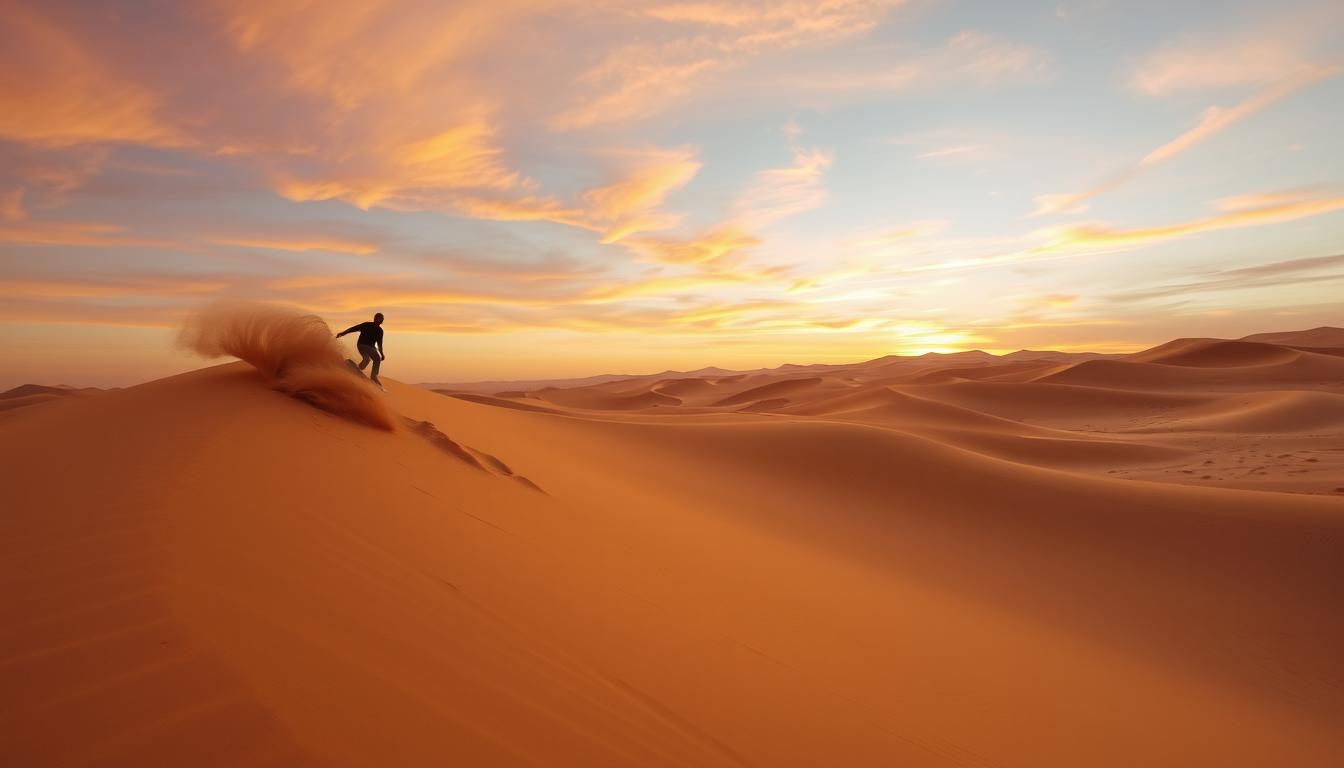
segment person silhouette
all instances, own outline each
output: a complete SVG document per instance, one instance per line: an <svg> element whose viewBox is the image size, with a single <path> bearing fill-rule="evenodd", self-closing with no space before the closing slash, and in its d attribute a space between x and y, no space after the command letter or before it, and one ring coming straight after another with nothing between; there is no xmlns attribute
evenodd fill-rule
<svg viewBox="0 0 1344 768"><path fill-rule="evenodd" d="M336 338L358 331L359 335L357 339L356 346L362 357L358 365L359 370L363 371L372 360L372 368L370 379L381 387L378 377L381 361L386 359L383 350L383 338L384 334L382 326L384 315L380 312L375 314L372 321L357 324L337 334Z"/></svg>

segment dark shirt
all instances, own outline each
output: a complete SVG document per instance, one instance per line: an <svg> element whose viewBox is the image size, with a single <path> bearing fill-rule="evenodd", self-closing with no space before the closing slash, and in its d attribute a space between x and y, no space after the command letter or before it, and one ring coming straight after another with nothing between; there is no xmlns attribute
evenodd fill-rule
<svg viewBox="0 0 1344 768"><path fill-rule="evenodd" d="M373 345L378 344L380 348L383 337L383 330L380 325L372 321L368 321L351 327L342 333L346 334L358 331L359 335L357 341L357 345Z"/></svg>

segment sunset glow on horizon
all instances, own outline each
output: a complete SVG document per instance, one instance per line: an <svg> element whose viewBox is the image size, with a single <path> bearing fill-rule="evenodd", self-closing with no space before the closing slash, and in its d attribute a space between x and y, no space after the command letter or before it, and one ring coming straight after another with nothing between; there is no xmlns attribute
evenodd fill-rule
<svg viewBox="0 0 1344 768"><path fill-rule="evenodd" d="M891 354L1033 348L1109 352L1135 350L1181 336L1219 336L1343 324L1344 239L1344 7L1338 3L960 2L953 0L822 0L818 2L537 2L394 0L1 3L6 21L0 35L0 346L7 360L0 388L30 382L119 387L206 364L172 345L178 325L196 308L219 298L281 302L321 316L336 330L386 313L387 376L410 382L537 378L856 361Z"/></svg>

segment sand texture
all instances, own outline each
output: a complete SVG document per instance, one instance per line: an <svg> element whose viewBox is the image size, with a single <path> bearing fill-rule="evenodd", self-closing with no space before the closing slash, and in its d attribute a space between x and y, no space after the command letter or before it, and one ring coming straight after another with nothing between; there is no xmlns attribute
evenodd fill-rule
<svg viewBox="0 0 1344 768"><path fill-rule="evenodd" d="M287 347L312 329L273 333L274 317L253 325L215 322L188 341L251 358L117 391L70 396L32 388L0 399L0 462L6 476L0 604L0 763L16 766L674 766L1339 766L1344 760L1344 336L1326 329L1238 341L1187 338L1127 357L973 353L736 373L723 370L443 394L385 379L387 395L335 367L323 343Z"/></svg>

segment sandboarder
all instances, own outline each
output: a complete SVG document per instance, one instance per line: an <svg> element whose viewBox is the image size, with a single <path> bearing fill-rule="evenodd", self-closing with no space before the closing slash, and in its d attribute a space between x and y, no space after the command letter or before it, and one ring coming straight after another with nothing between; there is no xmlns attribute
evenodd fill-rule
<svg viewBox="0 0 1344 768"><path fill-rule="evenodd" d="M385 359L383 352L383 330L381 326L385 316L380 312L375 314L373 320L355 325L337 334L337 338L356 331L359 333L356 346L362 357L357 366L361 373L372 360L372 368L370 379L381 388L378 376L381 361Z"/></svg>

